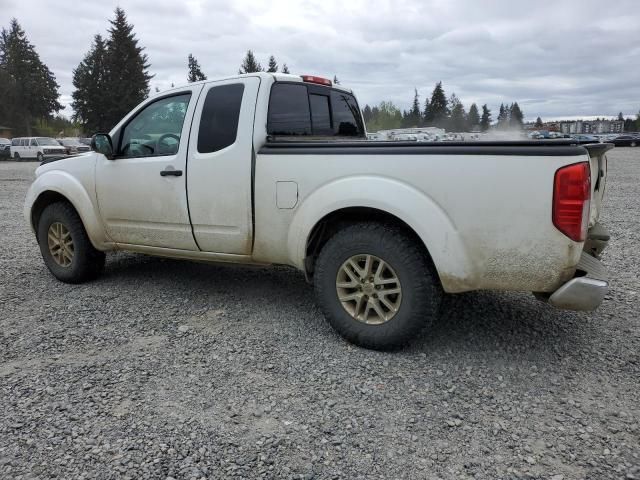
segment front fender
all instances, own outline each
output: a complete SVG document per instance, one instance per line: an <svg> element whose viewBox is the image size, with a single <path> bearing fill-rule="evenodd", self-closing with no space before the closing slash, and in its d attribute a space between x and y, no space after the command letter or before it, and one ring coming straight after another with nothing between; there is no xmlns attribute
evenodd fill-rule
<svg viewBox="0 0 640 480"><path fill-rule="evenodd" d="M103 250L111 249L113 244L107 236L103 225L97 213L97 209L91 195L85 188L79 180L69 173L62 170L47 170L37 177L28 190L25 201L24 210L24 216L34 233L36 227L32 222L32 210L39 197L47 192L55 192L66 198L73 206L80 216L89 238L96 249Z"/></svg>
<svg viewBox="0 0 640 480"><path fill-rule="evenodd" d="M338 210L351 207L367 207L383 211L400 219L412 228L423 241L431 256L439 275L444 289L449 292L463 291L469 288L465 283L473 278L473 268L465 247L456 227L443 209L430 197L411 186L396 179L380 176L368 176L364 175L338 179L320 187L307 196L298 208L290 226L287 247L290 260L299 268L303 270L307 244L311 232L315 225L327 215Z"/></svg>

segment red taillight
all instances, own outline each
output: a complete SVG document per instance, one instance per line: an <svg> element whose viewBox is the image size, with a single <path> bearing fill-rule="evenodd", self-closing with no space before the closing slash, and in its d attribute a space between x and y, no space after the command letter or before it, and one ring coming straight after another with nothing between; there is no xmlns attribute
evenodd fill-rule
<svg viewBox="0 0 640 480"><path fill-rule="evenodd" d="M314 83L329 86L333 85L332 84L331 80L324 78L316 76L306 75L302 75L301 77L304 82Z"/></svg>
<svg viewBox="0 0 640 480"><path fill-rule="evenodd" d="M555 226L563 233L576 242L581 242L585 240L588 226L589 218L591 192L590 167L588 162L582 162L558 169L555 174L552 219Z"/></svg>

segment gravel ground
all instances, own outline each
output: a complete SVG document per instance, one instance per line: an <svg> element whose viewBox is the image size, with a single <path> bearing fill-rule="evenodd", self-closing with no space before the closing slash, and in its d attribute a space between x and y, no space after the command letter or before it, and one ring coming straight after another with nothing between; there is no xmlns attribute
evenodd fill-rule
<svg viewBox="0 0 640 480"><path fill-rule="evenodd" d="M486 292L457 295L447 300L448 309L434 328L408 349L392 354L357 349L338 338L324 321L302 276L293 270L205 265L120 253L109 256L105 275L95 282L74 287L56 281L44 267L34 238L22 219L22 202L36 164L0 162L0 237L4 251L0 259L0 478L272 478L581 479L640 479L640 321L639 317L640 149L618 148L610 156L605 218L614 239L603 257L613 281L607 300L597 312L588 314L558 311L535 300L531 294Z"/></svg>

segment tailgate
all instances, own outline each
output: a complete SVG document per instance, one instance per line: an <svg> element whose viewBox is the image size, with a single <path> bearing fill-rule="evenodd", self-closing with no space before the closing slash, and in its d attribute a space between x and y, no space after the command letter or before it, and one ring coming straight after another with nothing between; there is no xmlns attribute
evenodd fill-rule
<svg viewBox="0 0 640 480"><path fill-rule="evenodd" d="M591 172L591 202L589 224L589 229L597 223L601 213L603 197L605 189L607 173L607 163L606 152L614 147L614 144L602 143L596 144L581 145L588 150L590 156Z"/></svg>

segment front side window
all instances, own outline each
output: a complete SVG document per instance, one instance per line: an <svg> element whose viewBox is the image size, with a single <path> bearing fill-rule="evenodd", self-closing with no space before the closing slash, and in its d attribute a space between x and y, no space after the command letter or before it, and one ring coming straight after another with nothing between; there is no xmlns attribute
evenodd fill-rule
<svg viewBox="0 0 640 480"><path fill-rule="evenodd" d="M244 84L232 84L212 87L208 92L203 106L198 135L198 153L211 153L222 149L235 143L237 135L240 112L244 89Z"/></svg>
<svg viewBox="0 0 640 480"><path fill-rule="evenodd" d="M150 156L173 155L177 153L179 148L184 121L191 94L187 93L180 95L163 98L148 105L135 116L123 129L117 155L121 157L141 157Z"/></svg>
<svg viewBox="0 0 640 480"><path fill-rule="evenodd" d="M293 136L300 135L311 135L311 126L309 104L306 85L281 83L277 83L272 87L269 105L268 124L268 134L273 135Z"/></svg>
<svg viewBox="0 0 640 480"><path fill-rule="evenodd" d="M30 142L30 146L38 146L38 142L37 144L36 139L31 139Z"/></svg>

